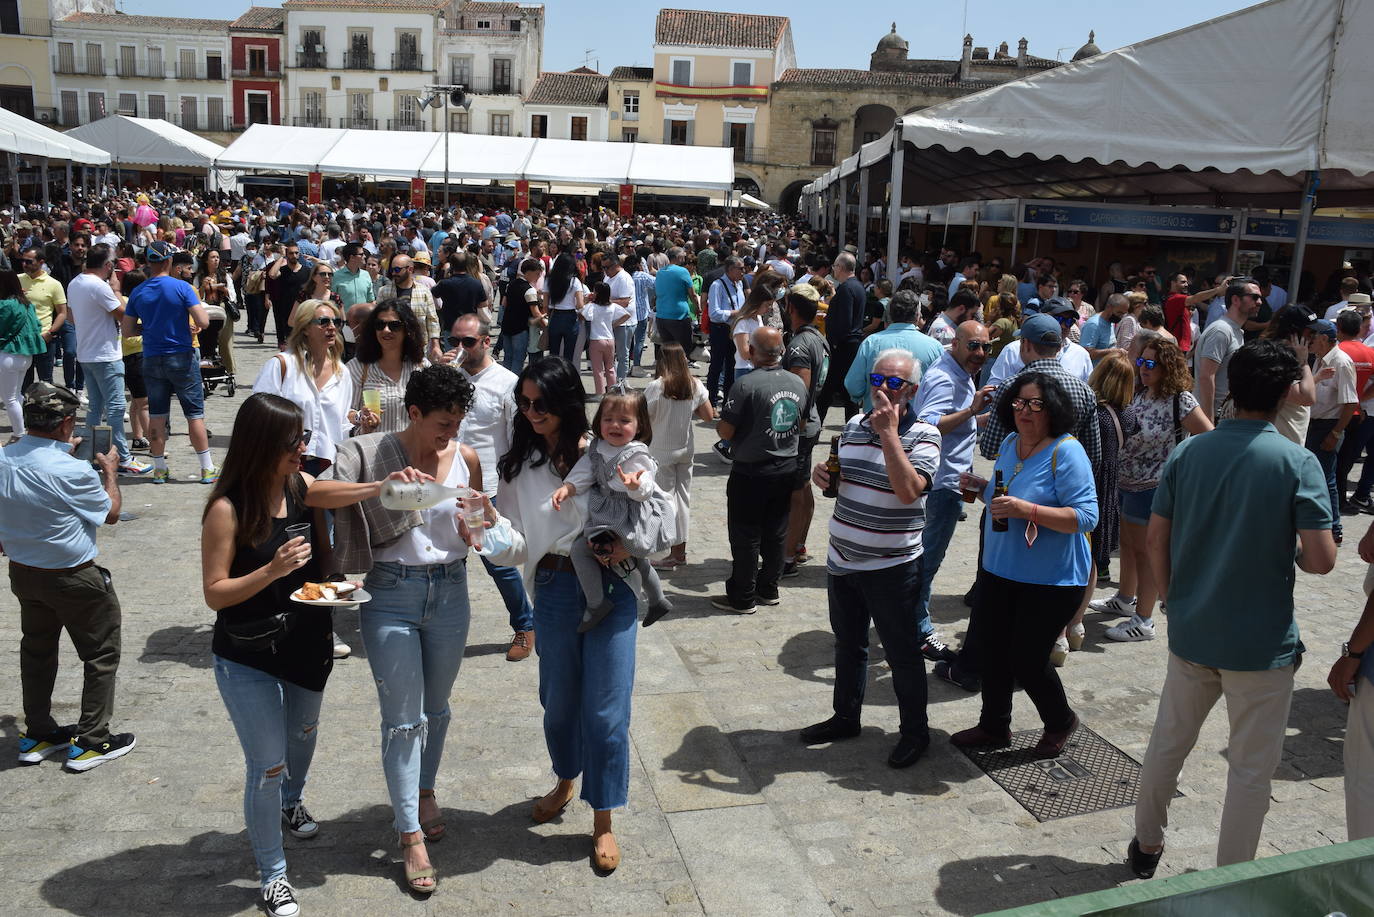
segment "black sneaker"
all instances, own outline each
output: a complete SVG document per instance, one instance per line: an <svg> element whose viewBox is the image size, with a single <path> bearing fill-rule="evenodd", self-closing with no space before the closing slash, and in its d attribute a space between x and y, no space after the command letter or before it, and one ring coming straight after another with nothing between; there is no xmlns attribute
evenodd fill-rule
<svg viewBox="0 0 1374 917"><path fill-rule="evenodd" d="M711 596L710 603L714 608L738 614L753 614L758 610L754 602L742 603L737 603L727 595Z"/></svg>
<svg viewBox="0 0 1374 917"><path fill-rule="evenodd" d="M931 744L929 733L921 737L902 735L886 761L891 767L899 769L908 767L913 765L920 759Z"/></svg>
<svg viewBox="0 0 1374 917"><path fill-rule="evenodd" d="M1127 856L1128 865L1136 877L1143 879L1149 879L1153 877L1162 856L1163 850L1155 853L1146 853L1141 850L1138 839L1133 838L1128 847Z"/></svg>
<svg viewBox="0 0 1374 917"><path fill-rule="evenodd" d="M319 832L319 826L302 803L298 802L295 805L282 809L282 818L293 837L304 839L313 838Z"/></svg>
<svg viewBox="0 0 1374 917"><path fill-rule="evenodd" d="M726 464L733 464L733 457L731 445L723 440L719 440L712 446L712 450L721 461Z"/></svg>
<svg viewBox="0 0 1374 917"><path fill-rule="evenodd" d="M20 765L35 765L50 757L60 757L64 760L69 754L73 727L61 727L50 735L39 737L31 737L24 733L20 733L18 759Z"/></svg>
<svg viewBox="0 0 1374 917"><path fill-rule="evenodd" d="M799 734L800 741L805 744L821 744L853 738L859 736L861 732L861 724L859 720L834 715L828 719L802 729Z"/></svg>
<svg viewBox="0 0 1374 917"><path fill-rule="evenodd" d="M932 663L944 662L951 662L958 656L943 640L937 632L932 631L924 640L921 647L921 654Z"/></svg>
<svg viewBox="0 0 1374 917"><path fill-rule="evenodd" d="M781 574L781 578L792 578L799 575L799 564L794 561L789 561L784 564Z"/></svg>
<svg viewBox="0 0 1374 917"><path fill-rule="evenodd" d="M293 889L284 875L280 876L261 889L261 902L269 917L296 917L300 911Z"/></svg>
<svg viewBox="0 0 1374 917"><path fill-rule="evenodd" d="M1361 500L1357 498L1351 497L1341 506L1340 511L1341 515L1350 516L1357 515L1363 513L1374 513L1374 507L1369 500Z"/></svg>
<svg viewBox="0 0 1374 917"><path fill-rule="evenodd" d="M123 756L132 750L136 743L135 736L131 733L111 735L105 742L93 742L79 738L72 740L65 766L67 770L75 772L85 772L106 762Z"/></svg>
<svg viewBox="0 0 1374 917"><path fill-rule="evenodd" d="M777 595L767 596L760 594L755 594L755 602L757 605L776 606L780 604L782 599Z"/></svg>
<svg viewBox="0 0 1374 917"><path fill-rule="evenodd" d="M971 693L978 693L981 689L981 678L957 672L954 668L955 663L951 661L942 661L935 664L933 672L936 677Z"/></svg>

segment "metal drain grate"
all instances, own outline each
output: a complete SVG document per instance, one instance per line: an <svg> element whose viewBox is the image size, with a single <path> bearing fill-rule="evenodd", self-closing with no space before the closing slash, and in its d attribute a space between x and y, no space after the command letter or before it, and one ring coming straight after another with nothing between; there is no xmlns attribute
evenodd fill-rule
<svg viewBox="0 0 1374 917"><path fill-rule="evenodd" d="M1080 725L1068 742L1063 755L1055 759L1035 760L1030 755L1030 750L1039 741L1041 730L1013 733L1011 748L999 750L963 749L964 754L1038 820L1045 821L1134 805L1137 797L1140 766L1136 761L1103 739L1086 726Z"/></svg>

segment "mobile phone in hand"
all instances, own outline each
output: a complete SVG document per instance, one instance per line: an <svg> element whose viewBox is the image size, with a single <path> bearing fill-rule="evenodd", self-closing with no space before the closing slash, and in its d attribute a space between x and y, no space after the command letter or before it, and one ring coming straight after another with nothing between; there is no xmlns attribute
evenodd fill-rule
<svg viewBox="0 0 1374 917"><path fill-rule="evenodd" d="M110 451L112 444L112 427L108 425L96 425L91 428L92 442L91 461L93 465L97 464L96 458Z"/></svg>

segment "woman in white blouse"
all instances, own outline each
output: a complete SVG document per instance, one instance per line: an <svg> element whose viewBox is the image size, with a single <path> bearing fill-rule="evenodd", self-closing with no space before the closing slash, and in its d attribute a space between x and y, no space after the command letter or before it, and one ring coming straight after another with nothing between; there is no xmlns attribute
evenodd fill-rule
<svg viewBox="0 0 1374 917"><path fill-rule="evenodd" d="M404 407L405 388L412 373L428 364L424 357L424 332L418 318L405 300L392 299L379 302L358 330L356 355L345 367L352 395L347 418L352 427L352 436L376 432L399 432L407 427L407 416ZM363 392L373 390L380 392L380 416L367 408Z"/></svg>
<svg viewBox="0 0 1374 917"><path fill-rule="evenodd" d="M275 355L264 364L254 384L254 391L280 395L300 406L305 414L304 428L311 432L310 447L302 468L315 477L333 462L336 446L346 438L346 414L352 398L350 381L342 366L344 315L336 304L322 300L304 300L293 311L290 332L283 352Z"/></svg>

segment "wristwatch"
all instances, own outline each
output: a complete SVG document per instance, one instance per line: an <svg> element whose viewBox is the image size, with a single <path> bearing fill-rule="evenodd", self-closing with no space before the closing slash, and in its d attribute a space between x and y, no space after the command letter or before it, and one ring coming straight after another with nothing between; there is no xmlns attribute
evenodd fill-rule
<svg viewBox="0 0 1374 917"><path fill-rule="evenodd" d="M1358 659L1363 659L1364 652L1355 652L1350 650L1349 642L1343 642L1341 645L1341 655L1344 659L1346 657Z"/></svg>

